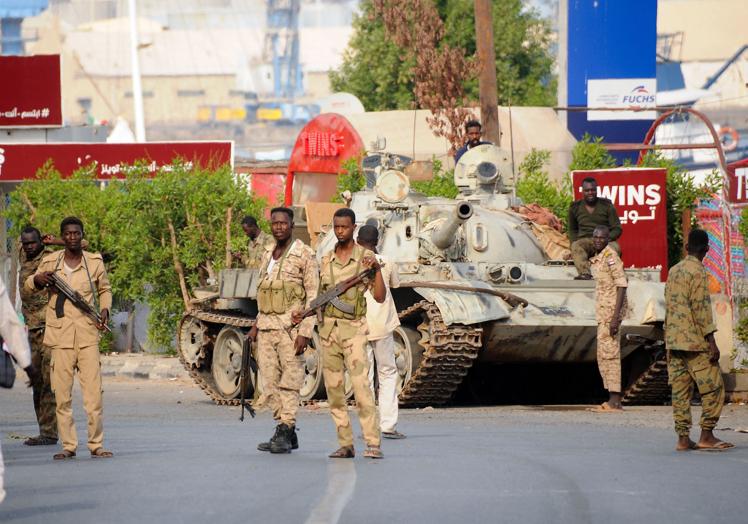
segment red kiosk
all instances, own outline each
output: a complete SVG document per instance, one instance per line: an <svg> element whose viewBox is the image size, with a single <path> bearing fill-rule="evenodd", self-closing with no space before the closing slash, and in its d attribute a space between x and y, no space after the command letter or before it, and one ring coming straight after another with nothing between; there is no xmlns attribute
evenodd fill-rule
<svg viewBox="0 0 748 524"><path fill-rule="evenodd" d="M289 163L285 186L285 206L303 205L309 202L330 202L335 195L337 178L340 173L341 163L346 160L364 154L364 145L358 133L344 116L334 113L324 113L311 120L300 132L296 140Z"/></svg>

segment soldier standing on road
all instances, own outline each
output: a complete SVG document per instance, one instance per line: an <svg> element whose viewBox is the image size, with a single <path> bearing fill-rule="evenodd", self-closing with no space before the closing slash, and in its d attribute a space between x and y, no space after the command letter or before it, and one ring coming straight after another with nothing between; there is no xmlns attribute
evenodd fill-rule
<svg viewBox="0 0 748 524"><path fill-rule="evenodd" d="M246 216L242 221L242 228L248 237L247 252L243 259L244 266L248 269L259 269L261 265L263 256L265 252L268 248L272 248L275 244L272 237L261 230L255 218L251 216Z"/></svg>
<svg viewBox="0 0 748 524"><path fill-rule="evenodd" d="M375 226L365 225L359 228L357 241L360 246L375 253L378 262L383 265L381 272L386 286L386 300L380 305L367 290L365 294L367 305L366 317L369 330L367 349L369 364L369 381L373 388L374 380L374 363L376 362L378 382L378 400L382 437L390 439L402 439L407 437L396 429L398 418L398 409L397 386L398 372L395 356L395 346L393 332L400 324L395 304L389 288L399 286L398 269L385 258L377 253L378 231Z"/></svg>
<svg viewBox="0 0 748 524"><path fill-rule="evenodd" d="M571 244L571 255L578 273L576 279L587 280L592 278L590 271L590 259L596 253L592 237L593 232L596 227L602 225L608 227L610 239L609 245L620 257L621 253L620 247L616 241L622 234L622 230L617 212L611 200L597 196L597 182L593 177L583 179L582 186L583 198L574 202L570 207L568 221L568 234Z"/></svg>
<svg viewBox="0 0 748 524"><path fill-rule="evenodd" d="M44 344L51 348L51 385L56 397L56 412L59 436L62 441L63 451L54 455L56 461L75 457L78 443L72 412L72 392L74 376L77 369L83 397L83 403L88 419L88 447L93 458L112 457L112 452L103 448L102 393L99 347L100 331L104 330L107 323L112 302L111 290L101 254L84 251L82 247L83 223L77 217L67 217L61 222L60 231L65 247L64 251L51 253L43 257L37 272L26 279L24 286L28 292L50 290L50 298L46 308ZM63 280L99 311L101 316L101 323L97 324L71 303L53 287L52 274Z"/></svg>
<svg viewBox="0 0 748 524"><path fill-rule="evenodd" d="M689 233L687 246L688 256L670 269L665 290L666 307L665 336L666 349L668 353L668 367L669 381L672 388L672 401L675 430L678 436L676 450L681 451L696 449L721 451L735 446L715 438L713 431L719 419L725 398L724 385L720 368L718 363L720 355L714 336L715 329L707 283L707 275L702 262L709 250L709 240L706 231L695 229ZM698 443L691 442L689 434L692 423L690 405L695 384L701 396L702 409L700 438Z"/></svg>
<svg viewBox="0 0 748 524"><path fill-rule="evenodd" d="M39 371L40 380L33 384L33 401L39 429L39 435L25 440L24 444L29 446L46 445L55 445L58 439L55 396L51 388L51 376L50 372L51 350L43 344L45 327L45 311L49 298L47 293L40 293L27 290L23 285L27 278L35 274L44 256L48 255L52 251L45 249L40 231L34 227L28 226L21 233L21 242L24 259L21 266L19 278L20 286L20 295L22 302L22 311L27 324L33 366Z"/></svg>
<svg viewBox="0 0 748 524"><path fill-rule="evenodd" d="M383 303L386 297L386 290L379 263L372 252L356 244L353 239L356 218L352 209L344 208L336 211L333 218L333 229L338 241L334 249L323 256L320 269L321 293L331 289L338 283L356 275L364 270L373 268L375 272L374 278L353 287L337 298L354 309L351 315L329 303L324 311L323 321L319 329L323 354L323 373L331 415L336 426L340 448L331 454L330 458L350 458L354 457L353 435L346 403L344 387L344 370L348 368L365 441L367 446L363 456L369 458L382 458L379 424L375 402L368 378L369 365L366 350L368 329L366 319L367 302L364 293L368 288L376 302Z"/></svg>
<svg viewBox="0 0 748 524"><path fill-rule="evenodd" d="M271 440L258 445L259 450L274 453L289 453L298 446L295 424L300 398L300 391L305 379L303 354L312 336L314 327L314 317L308 317L295 328L291 312L299 312L308 307L317 294L319 286L318 264L313 250L299 239L292 241L293 221L293 210L279 206L271 211L271 229L276 244L265 252L262 258L257 296L259 311L256 323L247 335L258 342L258 364L263 383L263 397L259 403L267 405L272 411L274 419L279 423Z"/></svg>
<svg viewBox="0 0 748 524"><path fill-rule="evenodd" d="M591 266L596 282L597 357L597 361L604 387L609 393L609 400L592 410L598 412L622 412L621 391L620 327L625 305L627 282L622 261L609 242L609 229L605 226L597 226L592 235L592 240L596 254L591 261Z"/></svg>

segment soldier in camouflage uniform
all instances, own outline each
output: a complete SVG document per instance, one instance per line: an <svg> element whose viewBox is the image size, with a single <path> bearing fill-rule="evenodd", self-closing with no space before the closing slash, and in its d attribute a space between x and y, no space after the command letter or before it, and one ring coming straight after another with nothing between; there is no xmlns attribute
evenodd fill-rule
<svg viewBox="0 0 748 524"><path fill-rule="evenodd" d="M39 230L29 226L21 232L21 242L24 258L20 270L20 295L22 302L22 311L26 320L33 364L40 374L40 380L32 384L33 388L33 401L39 428L39 435L25 440L24 444L29 446L46 445L56 445L58 438L55 395L51 388L50 366L51 354L51 349L43 345L45 326L45 307L49 299L48 293L33 293L23 287L23 282L31 275L35 273L43 257L52 251L45 249Z"/></svg>
<svg viewBox="0 0 748 524"><path fill-rule="evenodd" d="M377 410L368 377L369 362L366 350L368 330L366 320L366 304L365 291L370 288L373 298L381 304L386 298L386 289L381 273L381 268L373 253L356 244L353 240L355 225L355 214L348 208L336 210L333 220L333 228L338 241L334 249L323 256L320 268L321 293L368 268L376 269L374 278L350 289L338 298L353 309L353 313L347 313L331 304L325 308L322 323L319 329L323 355L323 373L331 415L336 426L340 448L329 456L333 458L350 458L354 457L353 435L346 403L344 387L344 369L349 371L363 433L367 448L364 452L364 458L383 458L379 443L381 438Z"/></svg>
<svg viewBox="0 0 748 524"><path fill-rule="evenodd" d="M272 237L261 230L255 218L251 216L246 216L242 222L242 227L248 238L247 253L241 258L245 268L250 269L259 269L262 262L263 256L266 250L273 247L275 243Z"/></svg>
<svg viewBox="0 0 748 524"><path fill-rule="evenodd" d="M687 247L688 256L670 269L665 290L666 307L665 340L668 357L669 382L672 388L672 401L675 429L678 436L676 450L683 451L691 449L716 450L721 451L735 446L715 438L713 431L720 417L725 395L722 376L718 363L720 354L714 336L715 329L707 283L707 275L702 262L709 249L708 235L702 230L694 229L689 235ZM691 441L689 435L692 421L690 407L694 383L698 389L702 401L701 434L698 444Z"/></svg>
<svg viewBox="0 0 748 524"><path fill-rule="evenodd" d="M261 443L257 449L274 453L289 453L298 446L295 424L300 397L299 393L304 381L304 352L312 336L314 327L314 317L309 317L294 327L292 312L304 310L317 295L319 284L318 267L314 251L299 239L292 241L293 211L287 208L274 208L271 212L271 227L276 244L264 253L260 268L260 278L257 295L259 314L249 336L258 342L258 364L263 386L263 396L257 404L268 406L279 423L270 441Z"/></svg>
<svg viewBox="0 0 748 524"><path fill-rule="evenodd" d="M609 400L593 410L599 412L621 412L621 367L620 344L620 327L624 310L627 282L622 261L616 252L609 244L609 229L605 226L597 226L593 232L592 240L597 254L591 260L591 267L596 283L597 356L597 360L604 387L609 393Z"/></svg>

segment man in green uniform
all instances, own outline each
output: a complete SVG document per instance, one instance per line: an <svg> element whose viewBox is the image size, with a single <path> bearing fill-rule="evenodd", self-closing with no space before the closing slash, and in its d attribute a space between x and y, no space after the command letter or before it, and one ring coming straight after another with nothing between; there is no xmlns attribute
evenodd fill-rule
<svg viewBox="0 0 748 524"><path fill-rule="evenodd" d="M709 250L709 240L706 231L695 229L689 233L687 246L688 256L670 269L665 290L666 307L665 340L668 357L668 367L669 381L672 388L672 401L675 429L678 436L676 451L695 449L721 451L735 446L715 438L713 431L719 419L724 402L724 384L718 362L720 355L714 336L715 329L707 283L707 274L702 262ZM692 422L690 406L694 384L698 389L701 396L702 410L700 425L702 429L698 444L693 442L689 435Z"/></svg>
<svg viewBox="0 0 748 524"><path fill-rule="evenodd" d="M607 226L597 226L594 230L592 238L596 254L591 260L591 267L596 283L596 319L598 323L597 332L597 360L604 387L609 393L609 400L593 410L597 412L622 412L621 391L620 329L624 308L627 282L622 261L616 252L609 245L609 232Z"/></svg>
<svg viewBox="0 0 748 524"><path fill-rule="evenodd" d="M616 240L620 237L622 230L617 212L611 200L597 196L597 182L593 177L588 177L583 180L582 185L583 198L573 203L570 207L568 221L568 234L571 244L571 255L578 273L577 279L587 280L592 278L590 270L590 258L596 254L592 239L594 228L602 224L608 228L610 240L609 245L620 256L621 252Z"/></svg>
<svg viewBox="0 0 748 524"><path fill-rule="evenodd" d="M257 446L259 450L274 453L289 453L298 446L295 424L300 398L300 391L305 379L303 354L313 334L315 318L309 317L294 327L292 313L306 309L317 296L319 285L318 266L314 251L299 239L292 241L293 221L293 210L279 206L271 211L271 229L276 242L274 246L265 252L262 258L257 296L259 315L248 336L258 341L258 364L263 386L263 396L258 403L269 406L278 424L274 435L269 442L264 442Z"/></svg>
<svg viewBox="0 0 748 524"><path fill-rule="evenodd" d="M336 211L333 218L333 229L338 241L334 249L326 254L322 259L320 270L320 284L322 293L338 283L356 275L369 267L375 270L374 278L353 287L338 297L340 306L353 311L349 314L331 303L324 310L323 321L319 328L323 355L323 373L331 415L336 426L340 448L329 456L332 458L350 458L354 457L353 436L344 392L344 370L348 368L365 441L367 446L363 456L369 458L383 458L379 443L381 438L377 410L368 377L369 362L366 350L368 329L366 319L366 301L365 292L368 288L376 302L383 303L386 297L386 289L381 273L381 268L373 253L354 243L355 215L351 209L345 208Z"/></svg>
<svg viewBox="0 0 748 524"><path fill-rule="evenodd" d="M242 228L248 237L247 252L243 257L244 266L248 269L259 269L261 264L263 255L267 249L275 245L274 238L261 230L255 218L251 216L246 216L242 222Z"/></svg>
<svg viewBox="0 0 748 524"><path fill-rule="evenodd" d="M45 308L49 299L48 294L32 292L26 289L23 284L27 278L35 273L43 257L52 252L43 245L41 234L38 229L30 226L24 229L21 234L21 242L24 259L20 269L20 295L22 303L22 311L27 324L29 341L31 349L32 363L39 372L40 380L32 384L33 388L33 401L39 428L39 435L25 440L24 444L29 446L46 445L56 445L58 438L55 397L51 387L51 378L50 371L51 349L43 345L45 326Z"/></svg>

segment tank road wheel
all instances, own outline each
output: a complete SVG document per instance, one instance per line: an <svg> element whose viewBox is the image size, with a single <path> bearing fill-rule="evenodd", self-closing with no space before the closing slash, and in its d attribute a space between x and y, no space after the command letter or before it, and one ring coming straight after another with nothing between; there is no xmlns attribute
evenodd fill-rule
<svg viewBox="0 0 748 524"><path fill-rule="evenodd" d="M420 343L421 335L418 331L410 327L403 325L395 329L393 333L395 345L395 357L398 373L397 392L400 393L404 386L411 378L413 374L420 364L424 349Z"/></svg>
<svg viewBox="0 0 748 524"><path fill-rule="evenodd" d="M200 320L191 316L187 316L181 322L179 328L179 350L186 363L194 368L199 368L204 365L205 355L205 350L210 342L207 326Z"/></svg>
<svg viewBox="0 0 748 524"><path fill-rule="evenodd" d="M325 393L324 383L322 371L322 358L321 347L318 334L314 331L310 344L304 354L305 360L305 376L304 383L300 391L301 401L307 401L324 397Z"/></svg>
<svg viewBox="0 0 748 524"><path fill-rule="evenodd" d="M240 396L240 379L243 339L245 335L242 330L234 327L227 326L220 331L214 344L211 372L217 391L224 399L233 399ZM251 392L247 392L247 397L251 399Z"/></svg>

